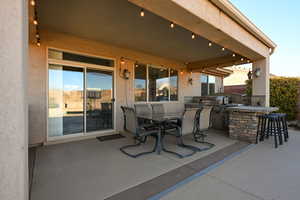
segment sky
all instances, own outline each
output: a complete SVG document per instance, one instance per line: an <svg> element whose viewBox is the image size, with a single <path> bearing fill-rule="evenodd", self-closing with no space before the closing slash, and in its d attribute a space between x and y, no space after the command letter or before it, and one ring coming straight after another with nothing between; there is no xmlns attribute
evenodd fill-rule
<svg viewBox="0 0 300 200"><path fill-rule="evenodd" d="M273 41L278 45L274 53L271 57L270 64L270 72L278 76L300 77L300 0L229 0L244 14Z"/></svg>

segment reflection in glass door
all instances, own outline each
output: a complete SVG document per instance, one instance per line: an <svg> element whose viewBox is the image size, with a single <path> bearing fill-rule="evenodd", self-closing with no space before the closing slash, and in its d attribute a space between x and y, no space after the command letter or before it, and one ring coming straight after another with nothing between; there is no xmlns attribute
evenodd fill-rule
<svg viewBox="0 0 300 200"><path fill-rule="evenodd" d="M86 131L89 132L102 130L113 129L113 76L112 71L103 71L91 69L86 69L86 85L87 83L86 90Z"/></svg>
<svg viewBox="0 0 300 200"><path fill-rule="evenodd" d="M60 65L49 64L49 85L48 108L48 137L54 137L80 133L84 133L84 72L83 68L79 68Z"/></svg>

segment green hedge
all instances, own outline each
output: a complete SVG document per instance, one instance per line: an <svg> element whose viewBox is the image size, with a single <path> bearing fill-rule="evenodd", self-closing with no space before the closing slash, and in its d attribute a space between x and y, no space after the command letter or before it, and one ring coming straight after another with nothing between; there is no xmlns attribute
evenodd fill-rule
<svg viewBox="0 0 300 200"><path fill-rule="evenodd" d="M296 118L297 110L297 103L298 99L300 82L300 78L277 77L276 77L270 79L270 106L278 107L279 111L277 112L286 113L288 116L288 120L292 120ZM252 92L252 81L250 80L251 81L247 81L247 90L246 90L248 95L251 96Z"/></svg>

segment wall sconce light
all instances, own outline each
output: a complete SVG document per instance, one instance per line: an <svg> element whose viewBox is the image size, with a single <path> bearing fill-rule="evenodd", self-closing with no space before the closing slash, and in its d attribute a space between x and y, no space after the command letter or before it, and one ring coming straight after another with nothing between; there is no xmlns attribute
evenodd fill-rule
<svg viewBox="0 0 300 200"><path fill-rule="evenodd" d="M249 80L253 79L252 78L252 73L249 69L248 75L247 73L248 79Z"/></svg>
<svg viewBox="0 0 300 200"><path fill-rule="evenodd" d="M247 75L249 80L251 79L260 77L261 73L261 69L260 68L256 68L253 72L249 71Z"/></svg>
<svg viewBox="0 0 300 200"><path fill-rule="evenodd" d="M193 83L193 79L192 78L188 78L188 82L191 86Z"/></svg>
<svg viewBox="0 0 300 200"><path fill-rule="evenodd" d="M128 69L124 69L122 72L122 77L127 80L129 79L130 75L130 73Z"/></svg>
<svg viewBox="0 0 300 200"><path fill-rule="evenodd" d="M255 77L258 78L261 74L261 69L260 68L256 68L254 72Z"/></svg>

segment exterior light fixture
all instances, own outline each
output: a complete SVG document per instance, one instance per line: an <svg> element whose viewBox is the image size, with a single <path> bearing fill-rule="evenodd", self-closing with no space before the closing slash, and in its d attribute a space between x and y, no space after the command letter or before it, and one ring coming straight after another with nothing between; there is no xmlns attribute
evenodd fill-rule
<svg viewBox="0 0 300 200"><path fill-rule="evenodd" d="M252 73L249 69L249 71L247 75L249 80L253 79L252 78Z"/></svg>
<svg viewBox="0 0 300 200"><path fill-rule="evenodd" d="M192 39L195 39L195 35L196 34L192 33Z"/></svg>
<svg viewBox="0 0 300 200"><path fill-rule="evenodd" d="M128 80L130 76L130 73L128 69L124 69L122 73L124 79Z"/></svg>
<svg viewBox="0 0 300 200"><path fill-rule="evenodd" d="M174 28L175 26L176 25L172 22L171 21L170 28Z"/></svg>
<svg viewBox="0 0 300 200"><path fill-rule="evenodd" d="M256 68L254 72L255 77L258 78L261 74L261 69L260 68Z"/></svg>
<svg viewBox="0 0 300 200"><path fill-rule="evenodd" d="M144 17L145 15L145 13L143 9L141 9L140 14L141 17Z"/></svg>
<svg viewBox="0 0 300 200"><path fill-rule="evenodd" d="M124 57L123 59L122 57L120 62L122 66L123 64L124 66L125 62Z"/></svg>
<svg viewBox="0 0 300 200"><path fill-rule="evenodd" d="M191 78L188 79L188 84L193 85L193 79Z"/></svg>

